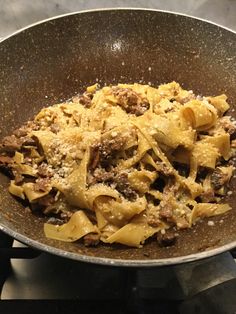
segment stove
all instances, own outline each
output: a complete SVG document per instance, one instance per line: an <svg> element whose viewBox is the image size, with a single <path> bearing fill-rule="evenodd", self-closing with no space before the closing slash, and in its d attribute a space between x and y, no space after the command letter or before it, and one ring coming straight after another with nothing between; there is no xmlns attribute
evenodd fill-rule
<svg viewBox="0 0 236 314"><path fill-rule="evenodd" d="M96 265L83 263L37 251L18 242L4 234L0 232L0 288L1 292L0 313L11 313L17 309L17 314L48 313L112 313L140 313L144 314L155 313L167 314L211 313L229 314L236 313L236 264L233 258L235 252L228 252L203 261L169 267L143 269L139 268L126 268Z"/></svg>

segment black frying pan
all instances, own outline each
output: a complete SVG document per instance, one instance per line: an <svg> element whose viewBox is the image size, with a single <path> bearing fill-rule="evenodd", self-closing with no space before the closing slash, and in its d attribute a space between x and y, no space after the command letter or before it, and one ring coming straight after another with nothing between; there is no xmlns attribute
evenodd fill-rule
<svg viewBox="0 0 236 314"><path fill-rule="evenodd" d="M30 118L44 106L68 99L88 86L98 81L101 85L122 82L150 82L155 86L175 80L188 89L193 89L195 93L205 95L216 95L225 92L229 97L229 102L234 105L236 98L236 33L205 21L186 16L153 10L125 9L114 9L110 10L92 11L66 15L42 22L18 32L1 42L0 47L0 126L1 138ZM148 242L142 249L129 248L120 246L99 245L95 248L85 248L81 243L67 243L46 239L43 233L44 219L31 214L7 192L8 178L0 174L0 230L29 245L42 250L77 260L96 263L129 266L153 266L180 263L211 256L230 249L236 246L236 208L224 216L212 218L215 222L215 226L209 227L205 220L192 229L181 232L176 245L168 248L160 248L155 241ZM234 207L235 193L225 199ZM234 192L234 180L231 185ZM223 223L218 222L223 219Z"/></svg>

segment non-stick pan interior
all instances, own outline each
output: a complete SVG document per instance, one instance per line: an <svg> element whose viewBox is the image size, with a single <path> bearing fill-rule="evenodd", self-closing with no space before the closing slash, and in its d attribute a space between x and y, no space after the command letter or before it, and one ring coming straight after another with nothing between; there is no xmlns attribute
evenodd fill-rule
<svg viewBox="0 0 236 314"><path fill-rule="evenodd" d="M236 34L219 26L186 16L149 10L113 9L115 10L94 11L69 15L46 21L24 30L7 39L0 44L0 137L6 135L32 117L40 108L69 98L82 90L87 86L97 82L102 85L123 82L139 82L156 86L161 83L166 83L174 80L182 84L184 88L191 89L198 95L212 95L226 93L233 108L236 98ZM190 254L201 253L196 255L192 255L191 259L203 256L201 252L208 250L209 255L223 250L222 246L228 244L225 248L233 247L236 243L236 208L226 215L212 219L217 223L210 228L205 220L193 229L181 232L176 245L168 248L161 248L154 242L149 242L141 249L125 248L121 246L109 246L101 245L95 248L86 248L80 243L69 244L46 239L43 234L43 219L33 215L7 193L8 178L0 174L0 223L4 230L25 242L43 249L72 258L93 262L108 263L125 260L125 265L139 265L143 259L143 265L165 264L187 260ZM236 197L234 192L227 200L232 204ZM221 249L212 251L215 247Z"/></svg>

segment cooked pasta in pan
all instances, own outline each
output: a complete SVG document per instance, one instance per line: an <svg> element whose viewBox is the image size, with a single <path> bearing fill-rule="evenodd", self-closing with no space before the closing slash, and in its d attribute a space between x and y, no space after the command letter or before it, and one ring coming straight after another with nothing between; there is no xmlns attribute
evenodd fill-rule
<svg viewBox="0 0 236 314"><path fill-rule="evenodd" d="M233 156L235 143L230 137L235 130L235 125L231 118L223 115L229 108L226 96L206 97L196 96L193 92L182 89L178 83L174 82L154 88L148 85L132 84L120 84L99 89L97 84L88 87L84 94L76 96L69 101L42 109L33 120L3 139L0 148L0 167L9 171L11 178L9 189L10 193L27 202L33 211L39 211L50 217L44 227L45 237L71 242L83 239L85 245L97 245L100 241L108 244L119 243L134 247L141 247L148 238L162 239L167 245L171 245L170 231L176 233L179 229L190 228L202 218L222 214L231 209L229 205L220 202L221 198L227 191L227 185L233 173L234 168L229 161Z"/></svg>

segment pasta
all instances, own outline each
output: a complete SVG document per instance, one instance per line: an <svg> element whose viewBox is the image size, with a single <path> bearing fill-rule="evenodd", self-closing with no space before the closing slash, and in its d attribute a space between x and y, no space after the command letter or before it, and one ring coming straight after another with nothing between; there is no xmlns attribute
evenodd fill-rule
<svg viewBox="0 0 236 314"><path fill-rule="evenodd" d="M118 243L134 247L141 247L147 238L156 238L165 242L165 236L174 232L173 243L178 229L190 228L202 218L223 214L231 209L229 205L221 203L220 199L227 191L227 185L235 168L228 162L234 155L235 142L229 137L235 130L234 121L223 114L229 109L226 95L203 97L197 96L191 91L184 90L178 83L172 82L155 88L147 85L133 84L120 84L99 89L98 85L89 86L83 94L74 97L69 101L42 109L33 120L3 139L0 148L0 168L11 170L12 178L8 192L28 202L33 211L38 210L50 217L44 227L45 237L68 242L83 239L85 245L97 245L100 241L107 244Z"/></svg>

